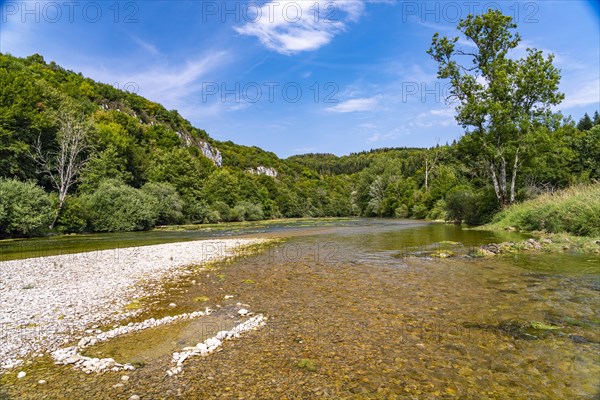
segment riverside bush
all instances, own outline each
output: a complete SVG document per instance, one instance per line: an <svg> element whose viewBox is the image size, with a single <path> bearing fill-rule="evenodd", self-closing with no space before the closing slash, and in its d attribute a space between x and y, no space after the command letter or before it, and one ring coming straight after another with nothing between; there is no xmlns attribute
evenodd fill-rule
<svg viewBox="0 0 600 400"><path fill-rule="evenodd" d="M31 182L22 182L17 180L7 179L0 179L0 236L29 236L40 233L49 228L55 216L55 210L49 197L42 188Z"/></svg>
<svg viewBox="0 0 600 400"><path fill-rule="evenodd" d="M146 184L142 187L142 191L146 194L155 198L157 202L157 213L158 215L156 223L160 225L178 224L183 222L183 201L173 185L165 182L161 183L151 182Z"/></svg>
<svg viewBox="0 0 600 400"><path fill-rule="evenodd" d="M155 224L159 215L158 209L159 203L156 198L140 189L136 189L114 180L106 180L101 183L96 191L90 195L85 195L83 199L85 214L90 226L94 231L101 232L134 231L151 229Z"/></svg>

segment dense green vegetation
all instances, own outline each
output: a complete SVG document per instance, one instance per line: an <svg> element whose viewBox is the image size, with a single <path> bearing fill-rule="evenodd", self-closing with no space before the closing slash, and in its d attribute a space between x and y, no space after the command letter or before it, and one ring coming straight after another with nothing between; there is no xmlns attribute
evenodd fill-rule
<svg viewBox="0 0 600 400"><path fill-rule="evenodd" d="M510 203L526 200L545 192L600 180L600 115L585 116L576 124L572 119L549 111L563 97L556 89L560 77L550 58L532 50L523 60L514 60L506 55L520 40L509 17L493 12L461 22L458 29L478 47L478 72L487 77L488 86L479 83L453 60L455 40L435 36L430 53L440 66L439 77L450 80L459 103L457 121L467 129L460 141L427 149L409 148L385 148L338 157L330 154L306 154L283 159L263 150L214 140L180 115L142 97L86 78L35 55L23 59L0 53L0 237L41 235L46 232L124 231L148 229L157 225L270 219L285 217L368 216L442 219L477 224L489 222L497 212Z"/></svg>
<svg viewBox="0 0 600 400"><path fill-rule="evenodd" d="M569 233L574 235L600 237L600 184L594 185L580 185L571 187L565 190L554 193L546 193L534 199L510 206L495 216L490 226L497 228L513 228L531 231L543 231L551 233Z"/></svg>

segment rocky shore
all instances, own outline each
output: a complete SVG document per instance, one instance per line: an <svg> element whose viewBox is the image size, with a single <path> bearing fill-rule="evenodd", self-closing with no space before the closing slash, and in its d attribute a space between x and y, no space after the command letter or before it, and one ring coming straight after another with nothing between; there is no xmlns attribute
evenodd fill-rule
<svg viewBox="0 0 600 400"><path fill-rule="evenodd" d="M128 310L127 305L148 294L163 279L189 273L191 269L183 267L220 260L233 255L243 247L261 242L261 239L227 239L223 240L206 240L127 248L0 262L0 325L1 329L0 370L14 367L22 363L24 358L56 350L83 334L100 333L95 330L101 325L117 322L136 313L136 310Z"/></svg>

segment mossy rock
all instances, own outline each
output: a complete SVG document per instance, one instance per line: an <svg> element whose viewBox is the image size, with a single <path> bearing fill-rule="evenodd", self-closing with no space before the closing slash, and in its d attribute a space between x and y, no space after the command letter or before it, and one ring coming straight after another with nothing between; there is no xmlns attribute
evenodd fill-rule
<svg viewBox="0 0 600 400"><path fill-rule="evenodd" d="M315 362L313 360L307 359L300 359L296 365L299 369L303 369L310 372L314 372L317 370L317 366Z"/></svg>
<svg viewBox="0 0 600 400"><path fill-rule="evenodd" d="M436 258L447 258L454 257L455 255L455 253L451 251L447 250L437 250L430 253L430 256Z"/></svg>

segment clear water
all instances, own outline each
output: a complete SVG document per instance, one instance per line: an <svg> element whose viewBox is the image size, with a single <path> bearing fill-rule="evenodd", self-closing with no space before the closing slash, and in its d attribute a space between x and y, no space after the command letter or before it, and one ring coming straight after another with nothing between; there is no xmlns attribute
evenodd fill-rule
<svg viewBox="0 0 600 400"><path fill-rule="evenodd" d="M18 381L13 373L0 376L5 396L12 398L127 398L135 393L143 398L269 398L438 399L449 398L482 399L597 399L600 392L600 261L599 255L523 253L484 259L467 258L471 249L485 243L524 239L519 234L464 230L457 226L388 220L343 220L324 223L299 221L281 226L247 226L234 234L251 234L285 239L252 256L243 256L212 269L166 283L163 294L147 300L147 309L138 319L196 310L208 306L224 310L238 302L247 303L250 309L268 316L267 326L223 346L223 350L207 357L187 361L182 375L175 378L166 377L172 351L208 336L208 326L229 328L221 313L203 321L188 322L119 338L89 349L89 353L139 365L125 384L118 374L86 375L43 358L24 368L29 376ZM130 234L133 240L174 238L169 234L196 237L197 231ZM452 251L459 257L444 259L431 256L431 252L441 249ZM208 298L208 302L196 303L199 295ZM37 385L38 379L47 379L47 385ZM172 301L178 305L177 310L167 307ZM224 300L226 294L234 295L234 299Z"/></svg>

